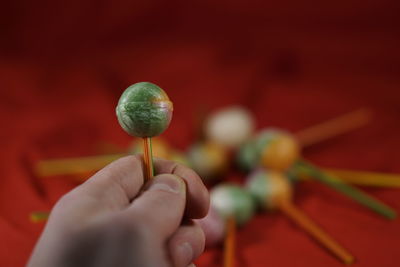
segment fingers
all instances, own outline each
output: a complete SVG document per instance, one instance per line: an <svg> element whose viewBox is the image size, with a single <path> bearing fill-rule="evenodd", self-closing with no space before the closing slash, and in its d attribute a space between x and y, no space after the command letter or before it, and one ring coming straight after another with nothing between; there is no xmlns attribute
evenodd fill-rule
<svg viewBox="0 0 400 267"><path fill-rule="evenodd" d="M207 213L209 206L209 197L208 192L201 179L193 170L185 166L172 161L156 158L154 162L156 173L168 173L176 175L183 178L185 180L187 187L187 196L186 203L187 207L185 215L189 218L193 219L200 218L204 217Z"/></svg>
<svg viewBox="0 0 400 267"><path fill-rule="evenodd" d="M106 201L110 207L114 205L121 208L128 206L131 200L137 195L143 184L143 172L142 161L139 156L129 156L118 159L101 170L76 189L74 193L82 194L88 196L88 195L100 200Z"/></svg>
<svg viewBox="0 0 400 267"><path fill-rule="evenodd" d="M182 225L173 235L170 239L168 243L168 247L173 266L180 267L186 267L199 256L203 252L205 244L205 239L204 234L200 227L195 223L192 222L188 225Z"/></svg>
<svg viewBox="0 0 400 267"><path fill-rule="evenodd" d="M131 204L123 213L130 218L133 224L154 237L165 240L174 233L181 223L185 208L186 198L186 186L184 180L177 176L170 174L160 174L150 180L142 194L135 199Z"/></svg>
<svg viewBox="0 0 400 267"><path fill-rule="evenodd" d="M130 223L117 217L111 220L104 221L100 224L96 224L75 233L65 236L61 245L60 255L54 263L45 266L74 267L85 267L94 266L98 267L115 266L122 267L143 266L155 266L164 267L168 266L162 243L152 242L143 236L139 229L133 228Z"/></svg>

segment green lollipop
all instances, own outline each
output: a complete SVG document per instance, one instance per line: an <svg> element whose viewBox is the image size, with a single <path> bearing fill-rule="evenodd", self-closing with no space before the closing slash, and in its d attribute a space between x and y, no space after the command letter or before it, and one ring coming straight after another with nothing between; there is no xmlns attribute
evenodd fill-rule
<svg viewBox="0 0 400 267"><path fill-rule="evenodd" d="M129 135L139 137L153 137L159 135L167 129L172 117L173 105L166 93L161 88L154 84L147 82L141 82L132 85L126 89L120 98L116 110L118 120L121 126Z"/></svg>
<svg viewBox="0 0 400 267"><path fill-rule="evenodd" d="M168 96L161 88L154 84L147 82L140 82L130 86L124 91L119 100L116 110L116 114L120 125L129 135L143 138L144 142L144 162L147 170L146 174L147 178L151 178L153 175L153 168L151 150L151 137L159 135L166 130L170 123L172 117L173 105Z"/></svg>
<svg viewBox="0 0 400 267"><path fill-rule="evenodd" d="M242 188L233 184L225 183L214 187L210 194L211 204L223 218L227 219L227 218L231 217L235 220L237 224L242 225L246 223L254 215L255 209L255 203L250 193Z"/></svg>

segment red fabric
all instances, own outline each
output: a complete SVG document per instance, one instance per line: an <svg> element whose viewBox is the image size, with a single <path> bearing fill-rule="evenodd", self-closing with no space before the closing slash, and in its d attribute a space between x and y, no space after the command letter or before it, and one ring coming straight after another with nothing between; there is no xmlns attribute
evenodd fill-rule
<svg viewBox="0 0 400 267"><path fill-rule="evenodd" d="M63 177L39 179L32 175L31 162L39 158L78 156L96 154L95 145L103 141L125 146L131 141L117 123L114 113L116 102L123 89L136 81L151 81L166 89L175 106L173 121L164 136L174 146L184 149L195 139L195 119L201 110L209 110L232 104L245 104L255 113L258 128L274 125L295 131L363 106L373 109L375 115L374 120L364 128L306 149L303 156L322 166L400 173L398 154L400 150L399 133L400 70L398 1L337 1L317 3L309 1L240 1L224 4L219 1L143 1L136 3L129 1L26 1L5 2L0 10L1 57L0 66L0 117L2 128L0 135L1 148L0 153L0 266L23 266L44 225L29 223L30 211L50 209L60 196L77 184ZM356 266L399 266L400 220L387 221L321 185L306 182L297 188L295 203L357 257ZM238 233L237 266L343 266L281 214L259 214ZM365 189L400 212L400 189ZM207 251L197 262L199 266L221 266L221 247ZM231 173L226 179L240 178L239 174Z"/></svg>

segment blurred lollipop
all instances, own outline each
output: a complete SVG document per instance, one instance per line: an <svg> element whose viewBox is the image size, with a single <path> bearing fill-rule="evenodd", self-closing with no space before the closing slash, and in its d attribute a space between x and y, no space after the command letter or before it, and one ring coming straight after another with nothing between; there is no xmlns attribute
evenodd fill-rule
<svg viewBox="0 0 400 267"><path fill-rule="evenodd" d="M300 155L300 150L305 146L311 145L345 131L353 129L368 121L369 115L368 111L361 109L361 110L351 113L319 125L304 130L294 135L286 131L275 128L268 128L262 131L254 138L249 140L241 146L237 154L237 162L243 170L250 170L259 165L263 165L269 168L281 170L289 167L297 160ZM383 173L336 169L324 169L324 172L331 176L335 176L348 183L366 186L387 187L400 187L400 175L396 174ZM297 178L302 179L311 178L303 173L302 175L298 175Z"/></svg>
<svg viewBox="0 0 400 267"><path fill-rule="evenodd" d="M288 168L298 157L302 148L321 142L355 129L369 122L371 118L371 112L366 109L360 109L305 129L293 134L281 129L275 128L267 128L263 130L254 138L249 140L242 145L238 153L237 158L238 163L244 170L250 170L261 163L268 168L277 169L282 170Z"/></svg>
<svg viewBox="0 0 400 267"><path fill-rule="evenodd" d="M269 129L261 132L254 140L247 144L248 148L243 148L247 155L242 151L240 158L242 166L253 167L262 166L268 169L281 171L288 170L298 176L302 176L307 175L321 182L335 190L341 193L381 215L387 218L392 219L396 217L396 212L391 208L356 188L352 187L336 177L325 173L312 164L301 159L300 154L300 147L293 136L284 131L273 129Z"/></svg>
<svg viewBox="0 0 400 267"><path fill-rule="evenodd" d="M255 210L255 204L250 193L239 186L232 184L225 183L217 186L210 192L211 204L218 214L218 215L222 217L225 222L225 227L226 231L224 245L224 267L233 267L235 262L234 260L236 239L236 225L243 225L253 217Z"/></svg>
<svg viewBox="0 0 400 267"><path fill-rule="evenodd" d="M211 114L206 120L204 128L205 133L207 140L229 149L236 149L252 136L254 129L254 120L252 114L248 110L243 107L239 106L232 106L225 108L221 109Z"/></svg>
<svg viewBox="0 0 400 267"><path fill-rule="evenodd" d="M354 257L309 218L292 203L292 199L293 191L290 184L283 174L278 172L259 170L249 176L246 183L246 187L256 200L261 207L267 210L278 209L306 231L310 235L333 254L348 265L354 261Z"/></svg>
<svg viewBox="0 0 400 267"><path fill-rule="evenodd" d="M189 148L187 155L190 166L194 169L205 182L209 182L215 178L220 177L227 170L229 162L229 158L226 149L218 144L211 142L201 142L193 145Z"/></svg>

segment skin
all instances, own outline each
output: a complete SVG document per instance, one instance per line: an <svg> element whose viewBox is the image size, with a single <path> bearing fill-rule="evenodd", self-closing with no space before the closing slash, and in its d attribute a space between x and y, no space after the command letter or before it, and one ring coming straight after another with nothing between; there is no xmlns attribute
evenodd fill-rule
<svg viewBox="0 0 400 267"><path fill-rule="evenodd" d="M144 185L142 159L138 156L128 156L115 161L101 170L85 182L61 198L55 206L52 211L45 229L36 246L28 263L29 267L66 266L94 266L98 267L109 266L169 266L186 267L201 254L204 248L205 239L204 234L200 227L191 220L205 217L208 210L209 198L207 191L198 175L190 169L182 165L170 161L159 159L154 160L157 175Z"/></svg>

